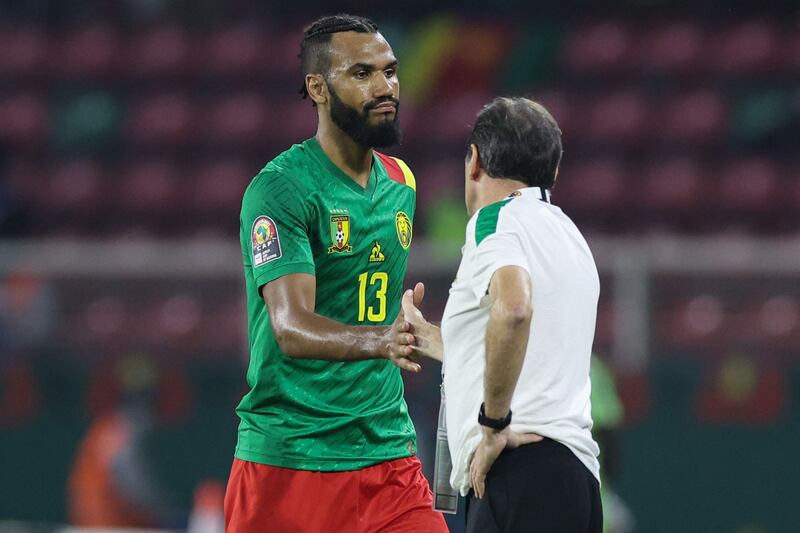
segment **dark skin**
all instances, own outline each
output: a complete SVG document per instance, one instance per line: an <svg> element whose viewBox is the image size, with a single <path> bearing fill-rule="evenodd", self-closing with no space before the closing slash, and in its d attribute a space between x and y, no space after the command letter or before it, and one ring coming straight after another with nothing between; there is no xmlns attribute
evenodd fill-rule
<svg viewBox="0 0 800 533"><path fill-rule="evenodd" d="M409 331L410 327L401 311L392 326L356 326L344 324L315 313L315 302L316 282L314 276L302 273L283 276L265 285L261 291L269 311L271 324L282 352L287 356L300 359L319 359L333 361L355 361L386 358L403 370L419 372L421 368L411 346L405 343L413 344L414 337ZM421 304L423 293L417 292L413 300Z"/></svg>
<svg viewBox="0 0 800 533"><path fill-rule="evenodd" d="M421 369L412 348L414 337L401 311L392 326L356 326L344 324L315 313L316 279L313 275L298 273L283 276L262 287L262 295L269 310L271 325L282 352L291 358L348 361L386 358L401 369L417 372ZM326 155L342 170L362 187L366 187L370 175L373 156L372 148L359 145L334 124L330 117L330 83L343 103L360 111L368 103L385 96L399 97L399 85L396 74L396 60L390 46L380 34L364 34L353 32L333 34L330 45L330 71L325 74L308 74L305 81L309 95L317 105L319 120L316 138ZM372 124L395 119L396 109L393 105L385 105L369 111L368 120ZM417 305L422 303L423 291L414 292L414 300Z"/></svg>
<svg viewBox="0 0 800 533"><path fill-rule="evenodd" d="M397 61L391 48L380 33L341 32L332 35L329 49L330 67L327 75L320 73L307 75L305 81L309 96L317 106L319 120L316 138L323 150L333 163L363 187L367 185L371 169L373 152L372 148L359 145L334 124L330 117L330 84L343 103L361 112L366 104L387 97L399 98L399 82L397 76ZM375 125L395 118L397 108L388 103L377 109L368 111L368 123Z"/></svg>

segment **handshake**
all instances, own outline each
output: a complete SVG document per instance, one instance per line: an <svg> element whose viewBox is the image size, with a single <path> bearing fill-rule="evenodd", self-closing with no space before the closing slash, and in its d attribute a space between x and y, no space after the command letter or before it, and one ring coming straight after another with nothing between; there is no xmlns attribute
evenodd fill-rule
<svg viewBox="0 0 800 533"><path fill-rule="evenodd" d="M423 283L417 283L414 289L409 289L404 292L401 303L401 309L395 321L385 334L386 357L394 364L401 369L413 372L421 371L421 366L417 361L424 356L442 362L443 348L440 328L432 324L426 320L419 309L423 301L425 288Z"/></svg>

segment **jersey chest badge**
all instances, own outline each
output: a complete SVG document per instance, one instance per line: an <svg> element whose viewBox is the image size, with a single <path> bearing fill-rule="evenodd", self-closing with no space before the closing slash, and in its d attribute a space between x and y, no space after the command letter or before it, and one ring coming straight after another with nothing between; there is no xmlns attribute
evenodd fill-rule
<svg viewBox="0 0 800 533"><path fill-rule="evenodd" d="M253 266L257 267L282 257L282 252L276 224L269 216L260 216L254 221L251 233L251 239L253 258Z"/></svg>
<svg viewBox="0 0 800 533"><path fill-rule="evenodd" d="M396 215L395 219L397 235L401 245L404 249L408 249L411 243L412 237L412 224L410 219L407 214L400 210Z"/></svg>
<svg viewBox="0 0 800 533"><path fill-rule="evenodd" d="M332 246L328 248L328 254L339 253L348 253L352 251L352 247L349 243L350 239L350 215L330 215L330 222Z"/></svg>
<svg viewBox="0 0 800 533"><path fill-rule="evenodd" d="M376 240L372 248L369 258L369 262L382 262L385 260L385 256L382 252L380 243Z"/></svg>

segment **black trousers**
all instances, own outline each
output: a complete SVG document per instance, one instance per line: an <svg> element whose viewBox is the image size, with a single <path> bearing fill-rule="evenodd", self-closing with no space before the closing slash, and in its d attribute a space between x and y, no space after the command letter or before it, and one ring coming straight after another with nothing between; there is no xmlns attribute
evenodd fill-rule
<svg viewBox="0 0 800 533"><path fill-rule="evenodd" d="M475 498L474 492L470 492L467 502L467 533L602 533L602 513L599 484L592 474L567 447L549 438L543 441L504 451L491 468L486 478L486 493L482 499Z"/></svg>

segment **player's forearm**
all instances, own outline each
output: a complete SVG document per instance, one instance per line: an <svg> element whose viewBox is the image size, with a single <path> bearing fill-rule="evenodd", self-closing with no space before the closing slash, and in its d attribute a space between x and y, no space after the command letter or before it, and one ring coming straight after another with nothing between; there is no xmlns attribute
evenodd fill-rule
<svg viewBox="0 0 800 533"><path fill-rule="evenodd" d="M314 313L304 313L291 317L273 317L272 324L279 346L284 354L290 357L301 359L319 359L335 361L357 361L384 357L385 337L391 326L357 326L347 325Z"/></svg>
<svg viewBox="0 0 800 533"><path fill-rule="evenodd" d="M506 416L510 408L511 401L523 364L529 336L532 311L529 305L503 301L499 299L493 303L487 328L486 341L486 366L484 380L484 399L486 415L491 418L502 418Z"/></svg>

